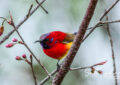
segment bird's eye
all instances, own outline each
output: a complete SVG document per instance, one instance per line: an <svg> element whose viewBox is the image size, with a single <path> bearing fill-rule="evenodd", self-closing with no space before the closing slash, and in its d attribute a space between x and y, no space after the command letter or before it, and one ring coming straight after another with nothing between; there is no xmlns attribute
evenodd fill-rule
<svg viewBox="0 0 120 85"><path fill-rule="evenodd" d="M44 42L49 41L49 39L44 39Z"/></svg>

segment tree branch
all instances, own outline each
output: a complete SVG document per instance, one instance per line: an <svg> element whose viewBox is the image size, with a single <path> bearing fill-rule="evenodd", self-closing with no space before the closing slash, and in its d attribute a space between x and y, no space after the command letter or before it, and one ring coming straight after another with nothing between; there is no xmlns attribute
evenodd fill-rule
<svg viewBox="0 0 120 85"><path fill-rule="evenodd" d="M32 11L33 4L31 4L30 9L29 7L28 14L25 16L28 17L30 16L31 9Z"/></svg>
<svg viewBox="0 0 120 85"><path fill-rule="evenodd" d="M111 49L112 54L113 66L113 74L115 81L115 85L118 85L117 75L116 68L115 58L114 51L113 43L112 36L109 29L109 24L107 22L107 30L110 41ZM108 21L108 16L107 19Z"/></svg>
<svg viewBox="0 0 120 85"><path fill-rule="evenodd" d="M104 12L100 18L100 21L110 12L113 7L114 9L114 7L120 0L116 0L112 5L113 6L109 6L111 7L109 8Z"/></svg>
<svg viewBox="0 0 120 85"><path fill-rule="evenodd" d="M111 11L114 6L115 8L115 6L119 1L120 0L116 0L110 7L111 8L109 8L103 13L98 22L91 30L84 38L83 41L97 28L95 27L99 27L98 26L101 22L101 21L105 16L107 14Z"/></svg>
<svg viewBox="0 0 120 85"><path fill-rule="evenodd" d="M29 17L27 16L29 12L27 14L23 20L16 26L16 29L20 29L19 28L24 22L28 20L31 15L33 15L33 14L45 1L46 0L42 0L39 5L35 6L37 7L35 8L30 12ZM4 37L0 42L0 45L8 39L15 31L15 29L14 29L11 31L5 36ZM31 6L30 5L30 7L31 7Z"/></svg>
<svg viewBox="0 0 120 85"><path fill-rule="evenodd" d="M83 42L86 38L87 40L87 38L95 29L96 28L100 26L98 25L108 24L112 23L116 23L120 22L120 20L116 20L112 21L99 21L95 26L90 28L91 29L89 33L84 37Z"/></svg>
<svg viewBox="0 0 120 85"><path fill-rule="evenodd" d="M108 61L103 61L105 62L101 62L90 66L82 67L74 68L70 68L70 71L79 70L83 69L87 69L92 68L98 66L103 65Z"/></svg>
<svg viewBox="0 0 120 85"><path fill-rule="evenodd" d="M39 85L42 85L50 79L50 77L48 76L46 77L41 81ZM50 75L53 76L58 70L59 69L54 69L56 70L52 71Z"/></svg>
<svg viewBox="0 0 120 85"><path fill-rule="evenodd" d="M30 56L30 62L31 60L30 66L32 71L33 77L35 84L36 85L37 85L37 81L36 78L33 67L33 59L31 54Z"/></svg>
<svg viewBox="0 0 120 85"><path fill-rule="evenodd" d="M93 27L92 28L88 34L83 38L82 43L85 39L89 38L88 37L95 29L96 28L99 26L100 22L99 22Z"/></svg>
<svg viewBox="0 0 120 85"><path fill-rule="evenodd" d="M40 4L38 0L35 0L38 5L40 5L40 7L44 10L47 15L48 13L48 11L41 5Z"/></svg>
<svg viewBox="0 0 120 85"><path fill-rule="evenodd" d="M105 24L116 23L120 22L120 18L119 20L107 21L100 21L99 24Z"/></svg>
<svg viewBox="0 0 120 85"><path fill-rule="evenodd" d="M44 70L47 74L49 76L51 77L49 78L52 78L51 74L50 76L49 73L45 67L43 66L41 62L35 55L28 46L25 42L21 35L17 29L15 25L11 14L10 13L11 20L11 24L9 25L13 26L13 27L22 41L23 43L23 44L31 54L39 64Z"/></svg>
<svg viewBox="0 0 120 85"><path fill-rule="evenodd" d="M69 69L71 65L78 50L81 44L83 38L85 34L86 30L87 29L91 19L94 13L94 11L96 7L97 1L99 0L90 0L90 2L84 18L81 25L80 26L77 34L74 41L72 46L68 54L60 68L57 74L56 75L56 76L53 81L52 84L53 85L61 85L62 82L65 76L69 70Z"/></svg>

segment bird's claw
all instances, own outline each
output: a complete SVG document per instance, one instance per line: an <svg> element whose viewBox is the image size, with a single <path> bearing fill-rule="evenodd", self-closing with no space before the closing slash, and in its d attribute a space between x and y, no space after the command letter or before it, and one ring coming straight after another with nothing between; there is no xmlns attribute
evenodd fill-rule
<svg viewBox="0 0 120 85"><path fill-rule="evenodd" d="M57 71L59 71L60 67L60 66L57 62Z"/></svg>

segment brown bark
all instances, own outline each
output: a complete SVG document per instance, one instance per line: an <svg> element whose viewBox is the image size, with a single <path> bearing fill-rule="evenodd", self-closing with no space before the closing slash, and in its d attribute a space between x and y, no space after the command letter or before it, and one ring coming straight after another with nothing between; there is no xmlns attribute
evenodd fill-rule
<svg viewBox="0 0 120 85"><path fill-rule="evenodd" d="M65 76L69 70L71 65L78 50L82 42L82 40L85 34L86 30L87 29L91 19L94 13L95 8L98 0L90 0L90 2L87 10L83 20L80 26L77 34L74 41L72 46L69 52L62 65L60 68L60 69L56 75L55 79L53 80L52 85L61 85L62 82Z"/></svg>

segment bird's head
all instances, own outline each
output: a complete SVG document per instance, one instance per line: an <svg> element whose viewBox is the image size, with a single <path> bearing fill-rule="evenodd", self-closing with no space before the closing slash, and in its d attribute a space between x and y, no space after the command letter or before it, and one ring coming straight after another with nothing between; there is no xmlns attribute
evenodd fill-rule
<svg viewBox="0 0 120 85"><path fill-rule="evenodd" d="M40 39L34 42L40 42L40 43L43 48L44 49L48 49L54 47L57 43L61 43L65 38L66 37L66 33L59 31L55 31L41 35Z"/></svg>

